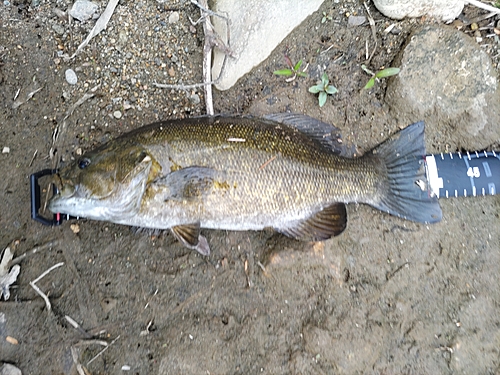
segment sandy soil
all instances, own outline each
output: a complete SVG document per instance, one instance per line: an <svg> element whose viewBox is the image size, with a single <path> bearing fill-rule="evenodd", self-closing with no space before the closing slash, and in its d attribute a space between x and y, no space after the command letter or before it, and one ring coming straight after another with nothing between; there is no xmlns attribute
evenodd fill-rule
<svg viewBox="0 0 500 375"><path fill-rule="evenodd" d="M191 27L187 17L197 18L198 10L188 2L168 1L162 5L150 0L136 3L125 1L117 7L119 18L72 63L65 63L56 51L72 52L91 26L73 25L72 35L59 35L53 24L67 25L51 12L54 6L66 10L64 2L43 2L36 10L21 2L0 8L0 148L9 147L10 153L0 154L0 248L11 244L17 255L54 240L56 244L21 261L21 273L8 301L0 301L0 360L16 365L26 374L76 374L80 363L92 374L258 374L347 374L362 373L385 374L459 373L494 374L500 373L500 304L499 197L442 200L443 222L431 226L412 223L382 213L365 206L348 206L349 224L343 235L322 243L301 243L270 232L204 231L213 252L208 258L182 247L168 234L137 233L129 227L82 220L50 228L30 220L29 174L53 166L48 157L54 129L62 126L66 111L91 88L100 84L95 96L76 109L67 121L67 129L56 151L63 164L73 156L127 130L160 119L203 114L203 91L180 92L153 88L154 80L189 83L201 78L201 50L203 42L201 26ZM359 67L365 60L365 42L372 43L370 27L348 27L346 13L362 13L362 2L328 2L287 38L266 61L227 92L215 92L216 112L261 114L291 110L319 118L342 129L345 140L356 143L361 150L370 149L404 124L397 124L384 103L385 81L369 92L361 90L369 77ZM371 64L374 69L389 65L410 32L431 19L397 22L400 34L379 35L379 45ZM325 70L339 92L320 109L316 97L306 91ZM303 58L310 76L289 83L271 73L285 66L284 53L295 61ZM53 304L51 312L28 283L59 261L65 264L37 282ZM66 67L76 68L81 82L72 88L63 79ZM379 31L393 23L372 9ZM17 90L19 100L40 87L32 99L13 110ZM433 146L447 141L427 138L429 152L439 152ZM169 24L169 16L178 11L179 23ZM75 329L64 316L69 316L80 325ZM333 17L322 24L322 11ZM104 346L98 339L110 344L99 356ZM112 117L118 109L123 117Z"/></svg>

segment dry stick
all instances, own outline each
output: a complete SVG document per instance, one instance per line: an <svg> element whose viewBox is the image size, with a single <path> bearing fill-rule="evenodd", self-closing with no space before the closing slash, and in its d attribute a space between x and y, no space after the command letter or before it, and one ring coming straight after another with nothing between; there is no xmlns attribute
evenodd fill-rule
<svg viewBox="0 0 500 375"><path fill-rule="evenodd" d="M121 335L118 335L110 344L103 349L95 356L88 362L87 361L87 366L88 366L96 359L105 351L119 339Z"/></svg>
<svg viewBox="0 0 500 375"><path fill-rule="evenodd" d="M92 338L92 335L90 334L86 331L73 319L70 316L66 315L64 317L68 323L74 327L77 330L86 338ZM104 346L108 345L107 344L106 342Z"/></svg>
<svg viewBox="0 0 500 375"><path fill-rule="evenodd" d="M49 242L45 244L34 248L15 258L10 261L9 266L10 267L13 265L18 264L28 256L36 254L44 250L58 245L59 241L58 240L54 240Z"/></svg>
<svg viewBox="0 0 500 375"><path fill-rule="evenodd" d="M465 3L468 4L475 6L484 10L486 10L493 13L500 14L500 9L483 3L477 0L465 0Z"/></svg>
<svg viewBox="0 0 500 375"><path fill-rule="evenodd" d="M206 16L203 23L203 27L205 38L203 52L203 81L207 82L211 81L211 72L212 50L212 44L210 39L208 36L211 32L213 35L213 27L208 16ZM212 92L212 87L213 86L209 85L204 86L206 105L206 110L208 115L214 115L213 101ZM207 0L201 0L205 8L208 8L208 4ZM200 8L200 12L203 17L204 13L204 10Z"/></svg>
<svg viewBox="0 0 500 375"><path fill-rule="evenodd" d="M372 58L373 57L378 45L376 34L375 22L371 15L368 7L366 3L367 2L364 2L364 6L367 12L367 18L368 18L375 44L374 48L371 54L367 60L367 65L369 64Z"/></svg>
<svg viewBox="0 0 500 375"><path fill-rule="evenodd" d="M204 87L205 94L206 110L208 115L214 115L212 92L212 85L218 83L224 70L228 56L233 56L229 46L230 34L229 22L228 18L214 12L208 8L207 0L199 0L201 1L191 0L191 2L200 8L201 16L199 20L195 22L191 21L194 26L202 19L205 38L203 53L203 83L187 85L178 84L176 85L153 83L153 85L160 88L186 90L195 88ZM215 45L217 47L225 53L221 70L218 77L215 81L211 81L211 70L212 50ZM214 30L211 22L209 16L216 16L224 19L227 23L227 45L224 44Z"/></svg>
<svg viewBox="0 0 500 375"><path fill-rule="evenodd" d="M60 262L51 267L43 273L37 278L29 283L34 290L43 298L46 304L47 308L50 313L51 310L51 305L49 300L46 294L41 291L39 287L35 284L53 270L64 265L64 262Z"/></svg>
<svg viewBox="0 0 500 375"><path fill-rule="evenodd" d="M69 59L73 59L90 41L94 37L102 31L106 29L108 23L117 5L119 0L110 0L106 7L104 11L99 18L91 31L88 35L86 39L82 42L75 52Z"/></svg>

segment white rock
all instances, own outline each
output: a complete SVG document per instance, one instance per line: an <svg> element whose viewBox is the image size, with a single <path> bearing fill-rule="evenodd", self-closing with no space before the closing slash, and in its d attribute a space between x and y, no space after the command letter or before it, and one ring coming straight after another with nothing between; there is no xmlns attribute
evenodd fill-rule
<svg viewBox="0 0 500 375"><path fill-rule="evenodd" d="M67 82L71 85L75 85L77 82L78 81L76 73L71 69L67 69L65 72L65 77Z"/></svg>
<svg viewBox="0 0 500 375"><path fill-rule="evenodd" d="M464 0L373 0L374 4L381 13L390 18L397 19L402 19L406 17L413 17L430 16L444 21L453 20L461 13L464 6Z"/></svg>
<svg viewBox="0 0 500 375"><path fill-rule="evenodd" d="M22 373L20 369L10 364L6 363L0 367L0 375L22 375Z"/></svg>
<svg viewBox="0 0 500 375"><path fill-rule="evenodd" d="M6 146L4 147L3 148L2 153L5 154L6 154L10 153L10 148Z"/></svg>
<svg viewBox="0 0 500 375"><path fill-rule="evenodd" d="M226 90L233 86L237 80L270 55L270 54L283 39L310 14L317 10L324 0L310 0L299 2L295 0L216 0L213 10L227 15L231 21L230 26L231 49L235 58L228 58L220 82L215 86L220 90ZM215 48L212 75L213 80L218 79L224 58L224 53ZM212 17L215 29L219 36L225 40L227 36L226 22L218 17Z"/></svg>
<svg viewBox="0 0 500 375"><path fill-rule="evenodd" d="M117 110L113 112L113 116L117 119L120 119L122 117L122 113L118 110Z"/></svg>
<svg viewBox="0 0 500 375"><path fill-rule="evenodd" d="M174 12L172 13L171 13L168 19L168 22L171 24L177 23L179 21L180 17L179 12Z"/></svg>
<svg viewBox="0 0 500 375"><path fill-rule="evenodd" d="M94 13L96 13L98 9L98 5L90 1L86 0L76 0L71 9L69 13L73 18L77 19L82 22L86 21L93 17Z"/></svg>

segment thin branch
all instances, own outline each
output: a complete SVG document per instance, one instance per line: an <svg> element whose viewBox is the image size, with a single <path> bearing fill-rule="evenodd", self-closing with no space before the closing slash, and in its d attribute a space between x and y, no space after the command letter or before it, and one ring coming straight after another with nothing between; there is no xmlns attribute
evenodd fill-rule
<svg viewBox="0 0 500 375"><path fill-rule="evenodd" d="M51 248L58 245L59 241L58 240L54 240L49 242L45 244L34 248L15 258L10 261L9 266L9 267L13 265L18 264L28 256L36 254L46 249Z"/></svg>
<svg viewBox="0 0 500 375"><path fill-rule="evenodd" d="M47 308L47 309L50 313L51 310L51 305L48 296L44 293L41 290L35 283L39 281L49 273L53 270L64 265L64 262L60 262L51 267L40 275L37 279L34 280L29 283L32 288L43 298L46 304Z"/></svg>
<svg viewBox="0 0 500 375"><path fill-rule="evenodd" d="M118 335L109 345L104 348L95 356L88 362L87 361L87 366L88 366L96 359L101 355L112 345L120 338L120 335Z"/></svg>
<svg viewBox="0 0 500 375"><path fill-rule="evenodd" d="M369 10L368 6L366 2L363 2L364 6L367 12L367 18L368 18L372 33L373 38L375 42L375 45L373 50L371 54L367 60L368 65L373 57L378 45L376 33L375 22Z"/></svg>
<svg viewBox="0 0 500 375"><path fill-rule="evenodd" d="M221 77L226 64L227 56L233 56L229 46L230 34L229 19L226 17L210 10L208 6L207 0L200 0L199 2L195 0L191 0L191 3L195 5L200 9L201 15L200 19L194 23L190 18L190 20L193 25L203 22L203 27L205 39L203 51L203 83L187 85L179 84L162 84L154 82L153 85L159 88L185 90L203 87L205 92L206 111L208 115L214 115L212 88L212 84L217 84ZM225 55L219 77L214 81L211 80L211 69L212 53L213 47L219 48ZM224 43L216 32L210 20L209 16L216 16L224 19L227 23L227 44Z"/></svg>
<svg viewBox="0 0 500 375"><path fill-rule="evenodd" d="M477 7L481 9L486 10L493 13L500 14L500 9L483 3L481 1L475 0L464 0L465 4L469 4Z"/></svg>

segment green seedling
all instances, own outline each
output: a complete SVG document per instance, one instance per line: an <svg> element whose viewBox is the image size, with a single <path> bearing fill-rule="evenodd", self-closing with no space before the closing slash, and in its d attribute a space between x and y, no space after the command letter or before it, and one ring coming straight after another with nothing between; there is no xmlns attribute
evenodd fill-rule
<svg viewBox="0 0 500 375"><path fill-rule="evenodd" d="M319 93L318 100L320 108L321 107L325 104L327 99L327 95L332 95L338 92L337 88L332 85L329 85L329 81L328 77L326 73L323 73L322 78L321 76L321 81L318 81L318 84L309 88L309 92L315 94Z"/></svg>
<svg viewBox="0 0 500 375"><path fill-rule="evenodd" d="M372 77L363 88L367 90L373 87L375 83L375 81L379 79L396 75L400 72L400 69L398 68L391 67L380 70L375 73L367 68L365 64L361 65L361 67L366 73L372 76Z"/></svg>
<svg viewBox="0 0 500 375"><path fill-rule="evenodd" d="M322 12L323 16L321 22L322 24L326 22L326 21L330 21L332 20L332 16L326 13L327 12Z"/></svg>
<svg viewBox="0 0 500 375"><path fill-rule="evenodd" d="M285 80L288 82L290 82L294 80L297 76L302 77L307 77L307 74L304 68L301 72L300 69L303 62L304 61L300 60L295 64L293 64L291 60L288 56L285 55L285 60L289 68L274 71L273 74L280 76L290 77Z"/></svg>

